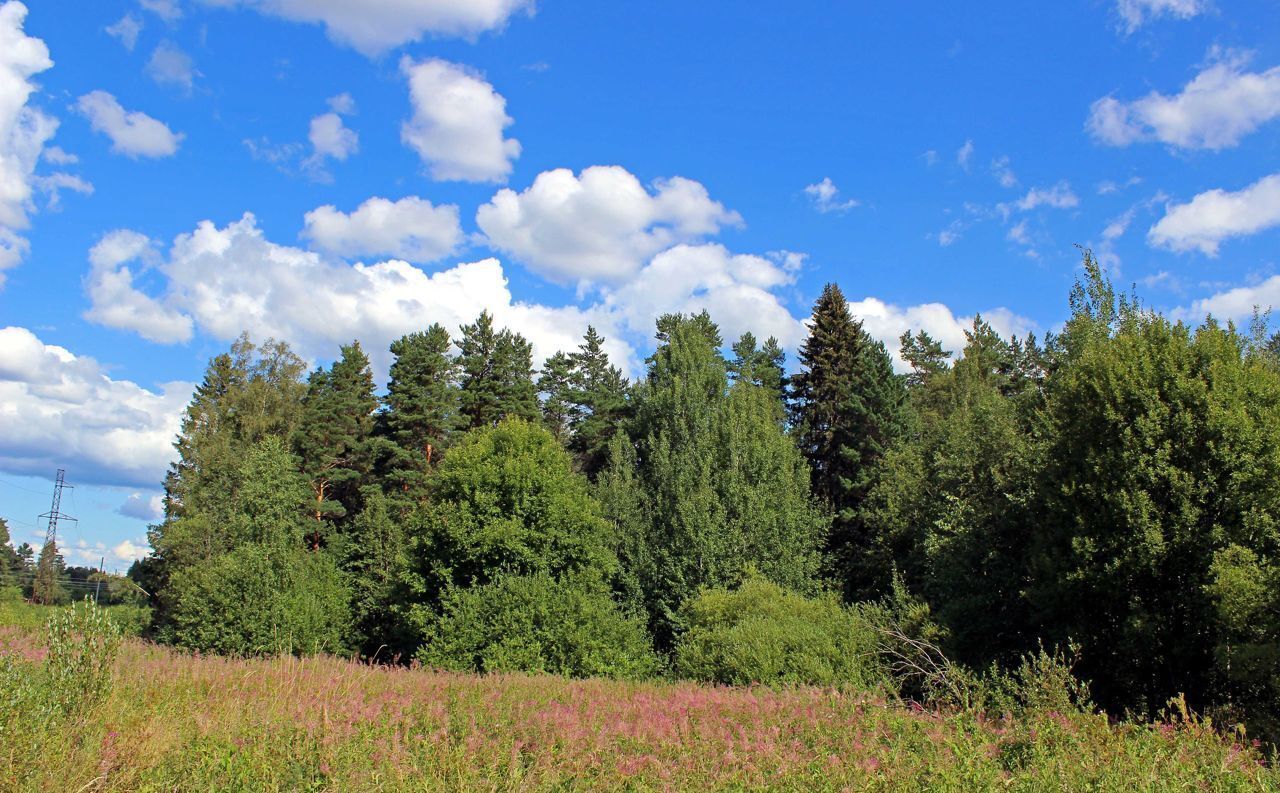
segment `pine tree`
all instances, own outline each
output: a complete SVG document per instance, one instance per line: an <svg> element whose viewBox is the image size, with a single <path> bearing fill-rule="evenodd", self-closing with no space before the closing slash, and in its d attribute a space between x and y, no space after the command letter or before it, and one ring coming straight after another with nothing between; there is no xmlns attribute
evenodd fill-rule
<svg viewBox="0 0 1280 793"><path fill-rule="evenodd" d="M543 423L560 442L567 445L571 437L571 423L576 406L573 402L574 395L573 390L574 370L572 356L563 352L558 352L545 361L537 384L538 390L543 396L542 407Z"/></svg>
<svg viewBox="0 0 1280 793"><path fill-rule="evenodd" d="M932 378L949 368L949 360L951 353L943 348L942 343L934 339L925 330L920 330L913 336L910 331L904 332L900 339L900 355L912 368L911 374L907 375L906 383L909 388L916 388L927 385Z"/></svg>
<svg viewBox="0 0 1280 793"><path fill-rule="evenodd" d="M443 326L434 324L425 331L409 334L392 343L390 350L397 357L391 366L385 413L382 418L383 429L390 442L388 459L383 462L390 490L408 493L420 490L430 469L439 461L461 419L459 412L458 365L450 355L450 337Z"/></svg>
<svg viewBox="0 0 1280 793"><path fill-rule="evenodd" d="M524 337L506 330L499 332L494 329L492 316L485 310L472 325L461 327L460 353L458 361L461 372L461 410L467 428L494 426L505 417L513 416L535 421L539 414L536 385L533 380L532 347Z"/></svg>
<svg viewBox="0 0 1280 793"><path fill-rule="evenodd" d="M751 332L745 332L733 346L734 357L729 364L729 372L735 382L745 382L761 387L768 393L776 396L780 414L785 408L786 389L788 380L784 370L785 355L775 337L768 338L762 347L758 347L756 338Z"/></svg>
<svg viewBox="0 0 1280 793"><path fill-rule="evenodd" d="M583 341L576 352L570 354L572 365L572 408L570 418L571 435L570 448L576 456L579 469L592 479L603 469L608 460L610 442L628 416L628 383L621 370L612 364L604 348L605 338L589 325Z"/></svg>
<svg viewBox="0 0 1280 793"><path fill-rule="evenodd" d="M835 284L827 284L814 308L810 334L799 352L802 371L793 378L793 420L799 445L813 469L816 494L829 503L835 515L828 548L837 577L843 581L846 597L875 596L889 581L889 570L867 569L874 538L867 537L858 511L875 482L879 460L906 428L906 391L901 379L893 373L891 362L883 344L871 338L851 314L843 294Z"/></svg>
<svg viewBox="0 0 1280 793"><path fill-rule="evenodd" d="M369 360L357 341L341 347L341 356L328 370L318 369L309 377L307 393L303 399L301 425L294 435L294 445L301 461L301 470L310 481L314 500L313 515L316 520L340 518L359 510L358 488L372 468L371 439L375 421L374 413L378 405ZM312 543L318 547L324 533L320 527L314 527Z"/></svg>

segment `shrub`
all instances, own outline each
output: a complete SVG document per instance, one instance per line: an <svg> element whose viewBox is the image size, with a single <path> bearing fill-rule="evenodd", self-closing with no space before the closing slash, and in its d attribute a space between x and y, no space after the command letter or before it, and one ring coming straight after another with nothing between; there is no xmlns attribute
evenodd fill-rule
<svg viewBox="0 0 1280 793"><path fill-rule="evenodd" d="M112 670L121 639L120 629L105 611L90 601L83 601L67 609L57 611L49 620L47 627L48 655L46 661L50 702L65 715L74 717L83 715L103 698L109 689Z"/></svg>
<svg viewBox="0 0 1280 793"><path fill-rule="evenodd" d="M581 677L641 678L655 674L660 667L641 621L624 614L603 588L586 580L558 581L545 574L507 577L483 586L449 591L444 598L441 617L435 622L417 656L424 664L452 670L486 672L509 671L541 672Z"/></svg>
<svg viewBox="0 0 1280 793"><path fill-rule="evenodd" d="M175 573L172 585L172 638L176 643L193 649L240 656L286 653L301 654L345 651L350 624L349 609L350 593L343 575L326 553L250 543L205 564Z"/></svg>
<svg viewBox="0 0 1280 793"><path fill-rule="evenodd" d="M706 589L683 605L680 615L684 630L675 647L675 671L681 676L701 681L735 685L755 683L772 684L848 685L865 689L876 688L887 681L876 657L877 641L875 630L857 610L844 607L832 596L807 598L751 573L738 589Z"/></svg>

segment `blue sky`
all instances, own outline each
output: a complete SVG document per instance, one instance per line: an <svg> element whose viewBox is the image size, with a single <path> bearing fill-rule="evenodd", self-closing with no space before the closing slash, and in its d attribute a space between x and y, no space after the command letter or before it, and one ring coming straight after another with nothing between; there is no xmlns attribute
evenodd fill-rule
<svg viewBox="0 0 1280 793"><path fill-rule="evenodd" d="M708 308L727 332L778 336L793 353L812 302L826 281L838 281L869 330L894 348L903 330L925 328L954 348L977 311L1006 333L1053 330L1063 319L1082 244L1093 248L1119 283L1133 284L1146 303L1184 318L1247 318L1252 305L1280 305L1280 5L1223 0L1089 0L1059 3L924 4L652 2L641 4L506 0L99 0L0 1L0 507L18 542L37 538L57 466L78 486L64 507L80 519L61 538L71 560L124 568L144 547L177 419L207 361L242 331L288 339L310 362L327 362L342 342L359 337L384 375L390 340L436 321L455 327L485 308L532 340L539 357L572 344L590 322L610 337L615 358L636 373L658 312Z"/></svg>

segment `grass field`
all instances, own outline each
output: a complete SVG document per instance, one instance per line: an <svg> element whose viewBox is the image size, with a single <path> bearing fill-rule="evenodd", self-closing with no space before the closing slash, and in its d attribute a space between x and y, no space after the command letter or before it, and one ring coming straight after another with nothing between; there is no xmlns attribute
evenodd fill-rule
<svg viewBox="0 0 1280 793"><path fill-rule="evenodd" d="M1280 778L1254 748L1235 745L1194 720L1144 726L1110 725L1102 716L1043 712L1013 720L986 718L978 714L930 712L867 695L812 689L715 688L688 684L573 681L547 676L469 676L400 668L371 667L335 658L240 660L194 656L126 637L119 650L106 696L72 717L42 712L37 699L15 695L15 685L38 694L48 649L28 607L0 609L0 654L9 656L8 690L0 679L0 739L0 790L588 790L1239 790L1280 789Z"/></svg>

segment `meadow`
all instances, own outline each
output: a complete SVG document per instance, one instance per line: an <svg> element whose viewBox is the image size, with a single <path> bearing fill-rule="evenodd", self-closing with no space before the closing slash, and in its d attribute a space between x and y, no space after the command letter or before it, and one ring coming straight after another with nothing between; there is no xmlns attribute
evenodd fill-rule
<svg viewBox="0 0 1280 793"><path fill-rule="evenodd" d="M1100 714L1043 709L1005 718L980 712L929 709L866 692L813 688L720 687L674 682L575 681L550 675L472 675L366 664L329 656L243 660L192 654L125 636L103 674L107 685L61 709L49 706L67 687L93 689L91 662L101 646L88 636L64 633L55 652L38 623L53 610L8 603L0 614L0 790L308 790L312 791L483 790L1280 790L1280 776L1255 745L1241 745L1190 714L1174 711L1160 724L1115 724Z"/></svg>

